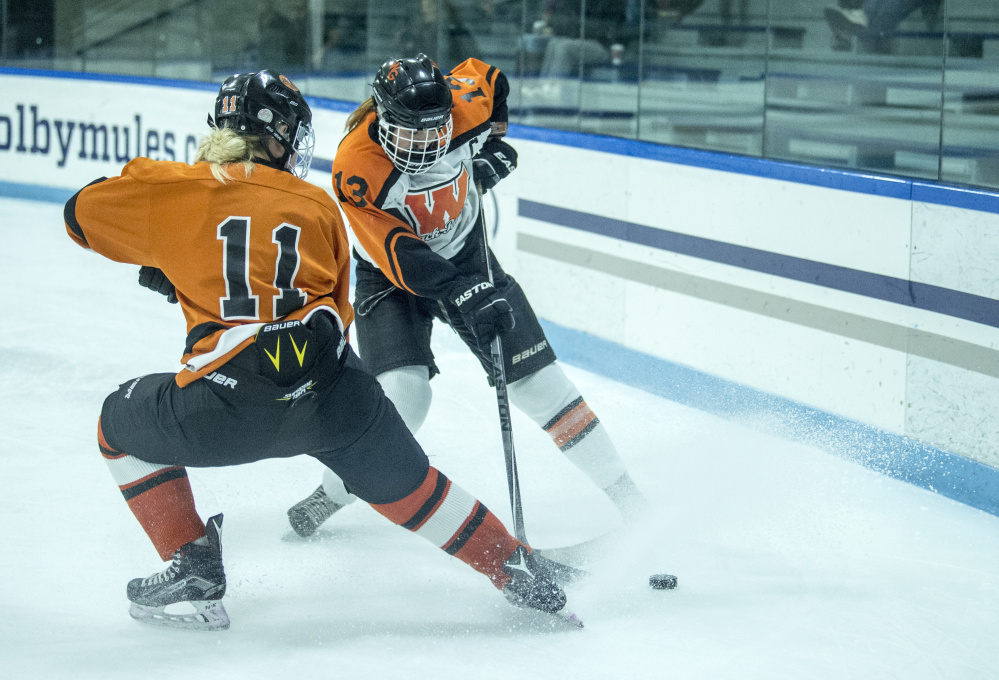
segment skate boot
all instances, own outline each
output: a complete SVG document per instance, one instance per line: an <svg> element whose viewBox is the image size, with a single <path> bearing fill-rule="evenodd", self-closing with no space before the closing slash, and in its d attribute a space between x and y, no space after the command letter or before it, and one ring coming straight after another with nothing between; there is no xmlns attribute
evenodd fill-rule
<svg viewBox="0 0 999 680"><path fill-rule="evenodd" d="M314 534L318 527L344 506L332 500L326 493L322 483L311 495L293 506L287 512L290 524L296 533L302 537L309 537Z"/></svg>
<svg viewBox="0 0 999 680"><path fill-rule="evenodd" d="M588 571L548 558L536 552L533 555L537 566L559 585L564 586L582 581L590 575Z"/></svg>
<svg viewBox="0 0 999 680"><path fill-rule="evenodd" d="M144 578L132 579L127 586L127 597L132 602L129 613L136 620L150 624L197 630L219 630L229 628L230 621L221 601L226 589L226 580L221 557L221 544L219 532L223 516L219 514L209 519L206 526L207 540L204 545L199 541L187 543L174 553L172 562L165 570ZM176 613L165 611L171 604L188 611ZM193 606L193 613L187 605Z"/></svg>
<svg viewBox="0 0 999 680"><path fill-rule="evenodd" d="M504 563L502 570L512 578L503 589L503 594L510 603L518 607L529 608L557 616L578 627L582 627L582 622L566 608L566 595L549 570L540 564L524 545L520 545Z"/></svg>
<svg viewBox="0 0 999 680"><path fill-rule="evenodd" d="M607 496L616 506L627 524L634 524L648 514L649 503L628 473L625 473L615 482L603 489Z"/></svg>

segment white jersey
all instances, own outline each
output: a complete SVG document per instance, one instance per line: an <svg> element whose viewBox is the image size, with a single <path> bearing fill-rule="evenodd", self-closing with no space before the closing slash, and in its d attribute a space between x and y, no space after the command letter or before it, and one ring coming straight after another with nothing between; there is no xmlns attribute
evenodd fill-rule
<svg viewBox="0 0 999 680"><path fill-rule="evenodd" d="M382 271L393 284L414 294L441 300L462 276L448 260L456 256L475 227L480 213L480 198L475 188L472 159L496 128L505 129L507 81L499 70L474 58L457 66L447 77L452 93L453 135L447 153L426 172L413 175L402 173L393 164L378 142L376 114L372 112L344 137L333 163L333 184L354 236L355 248L362 259Z"/></svg>
<svg viewBox="0 0 999 680"><path fill-rule="evenodd" d="M467 236L475 227L480 211L481 198L474 187L472 160L490 133L487 129L456 147L452 146L444 157L427 171L418 175L398 174L391 186L387 188L380 209L398 216L438 255L450 260L460 250ZM360 254L370 263L377 266L377 262L359 247Z"/></svg>

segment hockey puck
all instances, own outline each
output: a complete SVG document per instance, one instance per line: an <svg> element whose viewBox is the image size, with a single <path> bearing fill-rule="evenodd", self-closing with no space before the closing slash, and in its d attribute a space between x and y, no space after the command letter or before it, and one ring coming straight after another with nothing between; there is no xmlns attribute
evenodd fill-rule
<svg viewBox="0 0 999 680"><path fill-rule="evenodd" d="M675 589L677 586L677 578L675 575L667 574L654 574L649 577L649 584L652 589L659 590Z"/></svg>

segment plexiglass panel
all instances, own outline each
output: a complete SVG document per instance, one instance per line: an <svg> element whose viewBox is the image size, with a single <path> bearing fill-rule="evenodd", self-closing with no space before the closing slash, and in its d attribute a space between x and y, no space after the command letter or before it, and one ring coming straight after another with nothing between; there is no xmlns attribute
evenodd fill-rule
<svg viewBox="0 0 999 680"><path fill-rule="evenodd" d="M941 178L946 181L999 188L999 3L968 0L950 0L947 13L948 49L944 79L945 87L941 165Z"/></svg>
<svg viewBox="0 0 999 680"><path fill-rule="evenodd" d="M814 164L999 188L999 3L973 0L675 0L36 0L0 0L0 64L28 68L78 70L218 82L230 73L269 68L286 71L309 94L351 101L367 98L375 69L386 59L426 52L446 70L468 57L478 57L502 69L511 80L510 111L512 122Z"/></svg>
<svg viewBox="0 0 999 680"><path fill-rule="evenodd" d="M809 0L771 2L771 24L775 31L779 26L803 30L801 45L794 48L774 46L767 61L767 115L764 154L769 157L823 165L931 178L937 178L940 137L940 115L943 50L942 18L937 4L931 7L923 0L843 0L824 8Z"/></svg>
<svg viewBox="0 0 999 680"><path fill-rule="evenodd" d="M760 156L763 136L764 78L768 41L766 0L695 0L673 1L646 0L644 20L638 135L642 140Z"/></svg>

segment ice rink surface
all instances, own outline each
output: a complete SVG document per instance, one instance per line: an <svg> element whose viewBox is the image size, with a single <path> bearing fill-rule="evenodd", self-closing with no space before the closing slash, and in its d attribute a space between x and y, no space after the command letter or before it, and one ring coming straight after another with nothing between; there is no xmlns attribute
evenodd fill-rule
<svg viewBox="0 0 999 680"><path fill-rule="evenodd" d="M118 384L143 373L177 370L185 329L180 309L136 284L137 266L115 264L75 246L64 233L61 205L0 198L0 285L4 314L0 335L0 510L0 678L369 678L766 679L995 679L999 669L999 519L813 449L780 440L574 368L565 367L611 434L653 507L645 523L622 533L614 550L590 564L591 578L566 590L586 628L569 630L507 604L482 576L359 503L344 509L309 542L292 535L284 511L320 483L320 464L305 457L221 469L189 471L201 516L225 512L223 536L231 630L213 634L142 626L128 617L125 583L163 567L126 505L98 453L94 430L102 401ZM448 329L437 326L434 345L443 374L434 379L434 406L418 438L438 467L508 521L509 509L495 399L477 363ZM514 423L528 536L538 548L584 540L618 526L614 509L530 421L515 412ZM650 591L647 576L659 572L678 574L678 590Z"/></svg>

